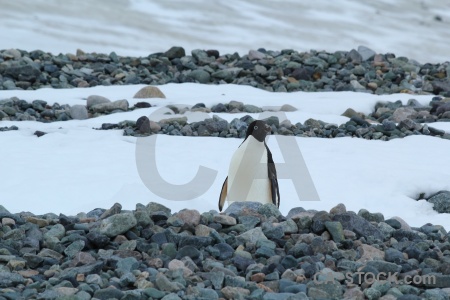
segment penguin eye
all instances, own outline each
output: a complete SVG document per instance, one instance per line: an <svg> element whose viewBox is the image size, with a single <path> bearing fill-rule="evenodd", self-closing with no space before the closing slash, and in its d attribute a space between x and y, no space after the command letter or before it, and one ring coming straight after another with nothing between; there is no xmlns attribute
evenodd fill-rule
<svg viewBox="0 0 450 300"><path fill-rule="evenodd" d="M259 127L255 125L254 128L254 130L257 130L258 128Z"/></svg>

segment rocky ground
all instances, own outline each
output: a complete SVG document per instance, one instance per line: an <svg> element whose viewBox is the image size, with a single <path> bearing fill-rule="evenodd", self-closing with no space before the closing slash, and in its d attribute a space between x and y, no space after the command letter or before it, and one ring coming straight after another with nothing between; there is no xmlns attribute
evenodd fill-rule
<svg viewBox="0 0 450 300"><path fill-rule="evenodd" d="M182 47L173 47L164 53L155 53L145 57L120 57L114 53L108 54L85 53L80 50L75 54L63 54L55 55L38 50L30 52L14 49L0 50L0 89L37 89L43 87L63 88L80 87L90 87L98 85L146 84L159 85L170 83L198 82L205 84L221 84L228 83L248 85L274 92L309 91L354 91L381 94L389 94L401 92L416 93L426 93L450 97L450 63L434 64L421 64L405 57L396 57L394 53L378 54L370 49L360 46L357 50L343 51L332 53L314 51L306 52L299 52L289 49L278 51L261 49L249 51L248 55L228 54L221 54L216 50L194 50L188 56Z"/></svg>
<svg viewBox="0 0 450 300"><path fill-rule="evenodd" d="M0 234L0 299L225 299L260 299L267 300L290 299L398 299L405 300L428 299L450 299L450 235L442 226L426 224L419 228L412 228L400 218L385 219L383 214L361 210L357 213L346 210L342 203L327 212L294 208L284 217L274 205L250 202L231 204L222 215L215 211L201 213L188 209L175 212L159 204L152 202L146 205L137 204L134 211L124 211L118 203L108 209L98 209L72 216L50 214L37 215L27 212L12 214L0 206L1 229Z"/></svg>

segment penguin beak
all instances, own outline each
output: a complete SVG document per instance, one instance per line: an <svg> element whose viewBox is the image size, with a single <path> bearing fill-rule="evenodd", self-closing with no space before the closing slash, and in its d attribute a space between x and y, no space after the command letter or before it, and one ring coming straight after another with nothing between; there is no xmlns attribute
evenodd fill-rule
<svg viewBox="0 0 450 300"><path fill-rule="evenodd" d="M266 124L265 127L266 132L269 134L271 133L271 127L270 126Z"/></svg>

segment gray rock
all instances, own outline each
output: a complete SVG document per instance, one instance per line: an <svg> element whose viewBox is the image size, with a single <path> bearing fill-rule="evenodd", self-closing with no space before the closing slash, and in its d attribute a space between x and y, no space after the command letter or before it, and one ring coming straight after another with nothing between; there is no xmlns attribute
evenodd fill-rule
<svg viewBox="0 0 450 300"><path fill-rule="evenodd" d="M270 217L272 216L276 218L280 217L282 215L278 208L274 204L270 203L267 203L258 208L258 213L265 216L269 218Z"/></svg>
<svg viewBox="0 0 450 300"><path fill-rule="evenodd" d="M248 59L251 60L260 60L266 57L266 54L263 53L256 50L250 50L248 55Z"/></svg>
<svg viewBox="0 0 450 300"><path fill-rule="evenodd" d="M6 271L2 271L1 273L0 271L0 287L3 288L9 288L14 286L14 287L20 284L24 284L26 280L20 274L7 272Z"/></svg>
<svg viewBox="0 0 450 300"><path fill-rule="evenodd" d="M210 83L211 79L211 74L206 71L201 69L197 69L195 70L194 70L187 75L189 77L200 83L205 84Z"/></svg>
<svg viewBox="0 0 450 300"><path fill-rule="evenodd" d="M137 221L135 217L132 213L123 213L114 215L102 220L99 227L99 233L103 234L109 237L113 237L126 232L132 228L137 225Z"/></svg>
<svg viewBox="0 0 450 300"><path fill-rule="evenodd" d="M83 250L83 249L85 246L85 242L82 240L77 240L73 242L64 250L64 252L69 258L73 258L76 254Z"/></svg>
<svg viewBox="0 0 450 300"><path fill-rule="evenodd" d="M123 292L119 289L107 287L109 288L100 289L96 290L93 295L93 297L101 300L116 299L120 299L124 296L124 292Z"/></svg>
<svg viewBox="0 0 450 300"><path fill-rule="evenodd" d="M413 108L409 107L400 107L395 110L392 116L392 121L399 123L400 122L408 118L413 119L415 118L415 116L417 113Z"/></svg>
<svg viewBox="0 0 450 300"><path fill-rule="evenodd" d="M298 109L293 106L289 104L285 104L281 106L280 111L289 112L298 111L296 110Z"/></svg>
<svg viewBox="0 0 450 300"><path fill-rule="evenodd" d="M380 230L363 218L351 212L340 214L333 216L333 221L337 221L341 223L344 229L349 230L355 232L359 236L372 236L377 239L383 240L384 235Z"/></svg>
<svg viewBox="0 0 450 300"><path fill-rule="evenodd" d="M345 239L342 224L339 222L333 222L327 221L329 222L325 222L325 226L328 231L331 235L334 242L339 243Z"/></svg>
<svg viewBox="0 0 450 300"><path fill-rule="evenodd" d="M429 198L427 201L433 204L433 209L438 212L441 213L450 213L450 192L448 191L441 191Z"/></svg>
<svg viewBox="0 0 450 300"><path fill-rule="evenodd" d="M90 108L91 111L95 113L108 113L116 110L127 111L129 107L128 101L126 100L118 100L113 102L107 103L103 103L92 105Z"/></svg>
<svg viewBox="0 0 450 300"><path fill-rule="evenodd" d="M138 269L138 268L140 264L134 257L127 257L122 259L117 262L117 266L115 270L115 271L119 276L123 276L123 275Z"/></svg>
<svg viewBox="0 0 450 300"><path fill-rule="evenodd" d="M89 95L87 99L86 106L89 110L92 106L99 104L110 103L111 101L107 98L102 96L96 95Z"/></svg>
<svg viewBox="0 0 450 300"><path fill-rule="evenodd" d="M147 204L146 208L149 214L151 214L155 212L162 211L169 215L171 215L171 209L164 206L164 205L154 202L149 202L151 203Z"/></svg>
<svg viewBox="0 0 450 300"><path fill-rule="evenodd" d="M353 49L347 53L347 59L354 64L361 64L363 60L362 56L359 52L354 49Z"/></svg>
<svg viewBox="0 0 450 300"><path fill-rule="evenodd" d="M231 68L220 70L215 72L211 74L212 77L226 81L227 83L231 83L239 74L243 69L241 68L235 67L231 67Z"/></svg>
<svg viewBox="0 0 450 300"><path fill-rule="evenodd" d="M165 56L170 59L180 58L186 56L184 48L178 46L174 46L169 49L169 50L164 53L164 57Z"/></svg>
<svg viewBox="0 0 450 300"><path fill-rule="evenodd" d="M381 272L385 272L386 274L390 273L392 274L396 272L400 272L401 268L402 267L394 263L378 260L371 260L373 261L368 261L366 262L366 266L372 267L376 269L377 271Z"/></svg>
<svg viewBox="0 0 450 300"><path fill-rule="evenodd" d="M361 56L362 61L366 61L372 59L376 54L376 52L369 48L364 46L359 46L357 50L357 51Z"/></svg>
<svg viewBox="0 0 450 300"><path fill-rule="evenodd" d="M267 238L264 234L261 227L257 227L257 228L252 229L245 232L237 236L236 239L237 240L241 243L243 244L247 243L247 242L256 244L257 241L261 239L266 240Z"/></svg>
<svg viewBox="0 0 450 300"><path fill-rule="evenodd" d="M308 297L315 299L342 299L343 292L343 288L342 287L339 283L335 282L331 282L317 283L312 282L307 284L308 286Z"/></svg>
<svg viewBox="0 0 450 300"><path fill-rule="evenodd" d="M242 111L244 107L244 104L242 102L236 101L230 101L228 105L230 111L234 110L235 109L240 110L238 111Z"/></svg>
<svg viewBox="0 0 450 300"><path fill-rule="evenodd" d="M255 212L258 212L259 208L260 208L264 205L259 202L254 202L247 201L243 202L232 202L227 208L224 212L228 215L233 215L240 216L243 210L247 210Z"/></svg>
<svg viewBox="0 0 450 300"><path fill-rule="evenodd" d="M171 282L166 276L161 273L158 273L156 276L156 280L155 282L157 287L162 291L172 292L176 292L183 289L184 287L181 283L177 282Z"/></svg>
<svg viewBox="0 0 450 300"><path fill-rule="evenodd" d="M262 111L262 109L254 105L244 105L243 111L249 113L261 113Z"/></svg>
<svg viewBox="0 0 450 300"><path fill-rule="evenodd" d="M82 105L74 105L70 108L69 113L72 119L79 120L84 120L88 118L88 112L86 106Z"/></svg>

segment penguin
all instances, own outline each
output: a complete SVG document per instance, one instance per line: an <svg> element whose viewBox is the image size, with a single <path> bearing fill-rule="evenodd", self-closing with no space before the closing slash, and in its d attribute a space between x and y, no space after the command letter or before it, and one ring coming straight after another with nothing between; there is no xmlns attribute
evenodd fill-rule
<svg viewBox="0 0 450 300"><path fill-rule="evenodd" d="M255 120L248 126L245 138L233 155L230 162L228 174L223 184L219 198L219 211L222 211L226 199L231 203L237 201L253 201L263 203L272 203L278 207L280 203L280 196L275 165L270 151L265 141L266 135L271 132L271 127L261 120Z"/></svg>

